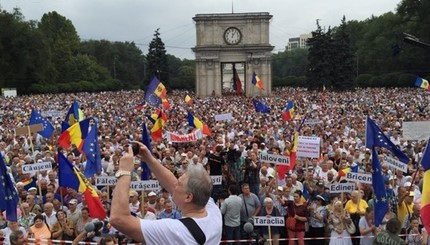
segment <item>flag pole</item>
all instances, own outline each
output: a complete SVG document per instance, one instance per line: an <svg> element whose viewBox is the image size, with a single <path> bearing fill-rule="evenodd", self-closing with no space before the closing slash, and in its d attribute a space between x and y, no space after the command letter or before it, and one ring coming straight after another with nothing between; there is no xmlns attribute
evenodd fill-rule
<svg viewBox="0 0 430 245"><path fill-rule="evenodd" d="M39 194L40 201L39 199L39 201L42 206L41 208L43 209L43 199L41 187L40 178L40 172L38 169L36 173L37 177L37 186ZM34 145L32 141L32 137L31 130L30 126L27 126L28 132L28 137L30 141L30 142L32 157L35 161L34 151ZM33 162L35 163L37 162Z"/></svg>

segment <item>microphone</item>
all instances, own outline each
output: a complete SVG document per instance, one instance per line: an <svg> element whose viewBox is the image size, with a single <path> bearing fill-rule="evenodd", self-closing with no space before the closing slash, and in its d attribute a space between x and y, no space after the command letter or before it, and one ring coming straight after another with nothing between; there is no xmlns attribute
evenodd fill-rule
<svg viewBox="0 0 430 245"><path fill-rule="evenodd" d="M253 233L254 227L252 223L248 222L246 222L243 227L244 231L249 234L252 233Z"/></svg>
<svg viewBox="0 0 430 245"><path fill-rule="evenodd" d="M84 228L87 233L100 230L100 228L102 228L104 224L103 222L99 221L94 221L96 222L92 222L85 224Z"/></svg>

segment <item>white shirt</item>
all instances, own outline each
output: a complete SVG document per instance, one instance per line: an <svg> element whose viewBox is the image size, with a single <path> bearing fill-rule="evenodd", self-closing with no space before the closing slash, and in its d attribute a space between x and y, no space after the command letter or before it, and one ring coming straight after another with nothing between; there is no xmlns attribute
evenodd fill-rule
<svg viewBox="0 0 430 245"><path fill-rule="evenodd" d="M57 222L56 213L55 211L52 211L51 217L50 215L49 218L45 212L41 214L45 217L46 222L48 225L50 229L51 229L56 222Z"/></svg>
<svg viewBox="0 0 430 245"><path fill-rule="evenodd" d="M181 221L174 219L147 220L140 220L141 226L141 230L147 245L170 244L198 244L185 225ZM219 245L221 240L222 228L222 216L220 211L214 202L212 198L210 198L208 203L206 206L207 216L202 218L193 218L198 225L202 230L206 237L205 245Z"/></svg>

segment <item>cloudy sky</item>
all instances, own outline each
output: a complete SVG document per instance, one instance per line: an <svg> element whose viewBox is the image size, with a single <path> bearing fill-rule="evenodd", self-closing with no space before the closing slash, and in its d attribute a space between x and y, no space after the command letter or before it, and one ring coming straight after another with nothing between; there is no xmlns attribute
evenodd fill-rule
<svg viewBox="0 0 430 245"><path fill-rule="evenodd" d="M142 50L146 54L155 30L160 27L161 37L166 46L167 52L181 58L193 59L194 55L190 48L195 46L195 25L192 19L196 14L217 13L231 13L233 8L235 13L250 12L268 12L273 15L270 26L270 43L275 46L274 52L284 51L289 38L298 36L316 29L315 21L320 18L320 24L324 27L340 25L340 20L344 14L347 20L365 20L373 15L377 16L389 12L395 12L397 6L401 0L267 0L131 0L0 0L0 7L10 12L14 7L19 7L27 20L39 20L43 14L52 11L56 11L72 21L81 39L106 39L112 41L134 41Z"/></svg>

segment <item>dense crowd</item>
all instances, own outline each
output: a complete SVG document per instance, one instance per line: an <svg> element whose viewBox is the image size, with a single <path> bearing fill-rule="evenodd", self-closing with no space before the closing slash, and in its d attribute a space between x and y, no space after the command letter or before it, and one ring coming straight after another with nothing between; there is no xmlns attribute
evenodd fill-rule
<svg viewBox="0 0 430 245"><path fill-rule="evenodd" d="M428 244L429 239L420 219L420 200L422 188L423 169L419 164L427 141L409 141L402 138L402 123L406 121L424 121L430 118L428 92L414 88L372 88L340 93L313 91L297 88L284 88L275 90L272 96L258 99L271 108L271 113L265 114L256 112L250 98L231 94L220 97L197 98L185 91L171 91L167 97L172 108L166 111L168 119L162 131L186 134L195 131L187 122L187 110L208 125L213 134L193 142L179 143L164 140L152 143L153 155L167 168L179 177L191 164L202 164L212 176L222 176L222 185L214 185L212 196L219 206L224 218L224 239L263 239L274 238L273 244L279 244L278 238L295 238L299 244L304 244L304 238L330 238L330 244L372 244L375 236L385 230L388 220L395 217L401 223L403 238L410 244ZM108 224L108 218L90 235L85 230L85 224L93 222L82 194L73 189L60 187L57 174L57 139L61 132L61 123L73 100L77 101L85 116L92 117L97 121L102 160L102 176L114 176L120 158L131 140L140 140L142 136L142 122L152 126L148 118L156 109L149 106L137 107L143 100L145 91L122 91L114 92L20 96L13 98L0 98L0 151L19 192L18 222L7 222L3 216L1 234L6 241L19 236L38 239L105 241L106 237L129 241ZM366 116L371 117L396 146L410 158L406 173L390 167L384 160L385 150L378 149L390 208L379 228L374 225L373 187L369 184L355 183L355 191L341 194L330 193L329 185L345 182L344 176L339 175L340 171L356 165L361 173L371 173L371 151L365 147ZM170 194L164 190L140 193L130 189L130 212L143 219L181 219L181 211L177 210ZM321 137L321 156L317 158L297 158L295 167L279 177L276 165L260 161L259 152L285 155L292 150L293 134L304 120L299 135ZM32 108L36 109L50 120L56 129L52 137L46 139L37 134L29 136L15 134L15 128L28 125ZM251 217L268 215L283 217L286 225L282 227L255 227L251 232L243 229ZM38 177L22 173L22 165L51 161L55 169L40 172ZM73 164L83 170L86 163L86 157L74 149L60 149ZM99 196L108 215L112 189L98 186ZM288 100L294 102L295 117L287 122L281 118ZM214 116L231 112L233 120L216 121ZM140 180L142 169L137 158L133 180ZM193 98L193 104L186 103L184 99L187 94ZM329 239L316 239L312 243L325 244ZM289 226L290 218L294 218L294 226ZM34 180L38 186L28 184ZM351 239L349 235L362 237Z"/></svg>

